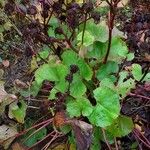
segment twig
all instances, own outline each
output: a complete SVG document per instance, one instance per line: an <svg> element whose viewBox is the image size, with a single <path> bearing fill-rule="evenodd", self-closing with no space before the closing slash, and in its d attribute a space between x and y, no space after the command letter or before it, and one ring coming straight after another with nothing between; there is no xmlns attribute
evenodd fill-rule
<svg viewBox="0 0 150 150"><path fill-rule="evenodd" d="M140 132L136 129L134 129L137 133L137 134L141 135L148 144L150 147L150 141Z"/></svg>
<svg viewBox="0 0 150 150"><path fill-rule="evenodd" d="M133 96L145 99L150 100L150 98L142 95L131 93L129 93L129 96Z"/></svg>
<svg viewBox="0 0 150 150"><path fill-rule="evenodd" d="M52 136L52 134L56 131L52 131L52 132L45 136L44 138L33 145L28 149L26 150L32 150L34 146L35 147L36 146L51 136Z"/></svg>
<svg viewBox="0 0 150 150"><path fill-rule="evenodd" d="M109 144L105 134L105 131L102 127L101 131L102 129L103 136L106 144L109 150L111 150L110 144Z"/></svg>
<svg viewBox="0 0 150 150"><path fill-rule="evenodd" d="M31 132L33 133L29 135L22 143L24 143L31 137L38 132L45 127L51 123L49 122L45 124L33 132Z"/></svg>
<svg viewBox="0 0 150 150"><path fill-rule="evenodd" d="M146 138L146 142L142 139L141 138L138 134L136 130L134 128L133 132L134 136L136 136L144 145L150 149L150 144L148 140L148 144L147 142L146 144L147 140Z"/></svg>
<svg viewBox="0 0 150 150"><path fill-rule="evenodd" d="M54 140L58 137L58 133L56 132L52 139L51 138L50 142L49 142L40 150L47 150L48 148Z"/></svg>
<svg viewBox="0 0 150 150"><path fill-rule="evenodd" d="M20 133L14 135L10 137L2 142L3 143L11 138L15 137L16 138L28 132L32 129L36 128L48 122L50 123L54 120L53 119L54 118L49 119L40 123L33 126L25 130Z"/></svg>
<svg viewBox="0 0 150 150"><path fill-rule="evenodd" d="M116 138L114 138L115 144L115 149L118 150L119 150L117 143Z"/></svg>
<svg viewBox="0 0 150 150"><path fill-rule="evenodd" d="M49 22L52 16L53 12L53 10L52 10L47 21L46 25L48 25Z"/></svg>

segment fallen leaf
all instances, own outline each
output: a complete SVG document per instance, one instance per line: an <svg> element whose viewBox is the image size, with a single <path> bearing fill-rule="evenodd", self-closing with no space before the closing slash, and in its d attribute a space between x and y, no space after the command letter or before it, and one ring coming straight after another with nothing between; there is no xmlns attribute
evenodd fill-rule
<svg viewBox="0 0 150 150"><path fill-rule="evenodd" d="M3 149L8 149L8 148L15 138L16 137L12 137L14 136L18 133L16 129L10 126L6 125L2 125L1 127L0 125L0 144L5 148Z"/></svg>
<svg viewBox="0 0 150 150"><path fill-rule="evenodd" d="M18 87L22 89L24 89L28 88L28 85L20 80L18 79L17 78L14 82L14 84Z"/></svg>
<svg viewBox="0 0 150 150"><path fill-rule="evenodd" d="M5 91L4 86L3 84L5 83L0 83L0 115L2 115L2 114L5 110L5 106L8 105L14 101L18 99L17 98L15 95L12 94L9 94Z"/></svg>
<svg viewBox="0 0 150 150"><path fill-rule="evenodd" d="M17 143L17 142L13 144L11 148L13 149L11 150L25 150L26 148L19 143Z"/></svg>
<svg viewBox="0 0 150 150"><path fill-rule="evenodd" d="M83 121L75 120L73 120L72 123L72 127L75 135L77 147L78 150L88 150L91 144L92 140L92 135L93 129L92 125L89 124Z"/></svg>

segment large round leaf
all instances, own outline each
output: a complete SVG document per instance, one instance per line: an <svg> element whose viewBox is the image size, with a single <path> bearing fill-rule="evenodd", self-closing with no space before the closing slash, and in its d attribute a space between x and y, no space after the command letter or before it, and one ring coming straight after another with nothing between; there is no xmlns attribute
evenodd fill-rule
<svg viewBox="0 0 150 150"><path fill-rule="evenodd" d="M90 21L92 20L88 21L87 20L86 26L86 30L90 33L92 34L90 35L93 35L95 39L95 41L106 42L108 39L108 33L107 26L105 22L101 22L100 24L95 24L94 21Z"/></svg>
<svg viewBox="0 0 150 150"><path fill-rule="evenodd" d="M104 127L108 126L112 124L115 118L116 119L118 117L120 109L119 98L118 94L116 92L109 88L104 86L103 88L102 86L94 90L94 96L97 102L97 104L94 109L91 115L88 117L91 123L97 126Z"/></svg>
<svg viewBox="0 0 150 150"><path fill-rule="evenodd" d="M48 64L43 64L45 65L40 66L40 68L36 70L35 75L35 81L39 84L40 84L45 80L54 81L58 81L64 78L65 78L66 75L68 71L66 67L67 66L65 66L61 64L52 65Z"/></svg>

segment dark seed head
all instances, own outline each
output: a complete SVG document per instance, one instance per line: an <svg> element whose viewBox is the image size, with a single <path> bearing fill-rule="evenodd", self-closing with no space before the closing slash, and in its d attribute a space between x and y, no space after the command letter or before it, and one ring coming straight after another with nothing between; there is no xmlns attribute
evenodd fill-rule
<svg viewBox="0 0 150 150"><path fill-rule="evenodd" d="M72 74L68 74L65 78L65 80L69 82L70 84L73 80L73 75Z"/></svg>
<svg viewBox="0 0 150 150"><path fill-rule="evenodd" d="M92 11L94 8L93 3L91 2L86 2L88 3L84 3L82 7L82 8L84 11L84 12L88 13Z"/></svg>
<svg viewBox="0 0 150 150"><path fill-rule="evenodd" d="M79 67L76 65L70 65L70 72L74 74L75 73L79 70Z"/></svg>
<svg viewBox="0 0 150 150"><path fill-rule="evenodd" d="M100 12L91 12L91 16L96 24L100 22L100 17L101 17L99 13Z"/></svg>
<svg viewBox="0 0 150 150"><path fill-rule="evenodd" d="M58 98L60 98L62 95L62 93L60 92L58 92L54 95Z"/></svg>
<svg viewBox="0 0 150 150"><path fill-rule="evenodd" d="M63 31L61 27L57 27L55 30L55 34L59 34L59 35L63 34Z"/></svg>

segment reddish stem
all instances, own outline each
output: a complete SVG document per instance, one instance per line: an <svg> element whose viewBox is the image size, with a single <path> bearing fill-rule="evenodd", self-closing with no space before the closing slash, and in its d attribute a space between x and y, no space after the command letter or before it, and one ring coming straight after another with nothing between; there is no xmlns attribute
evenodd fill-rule
<svg viewBox="0 0 150 150"><path fill-rule="evenodd" d="M47 135L41 140L36 143L26 150L32 150L34 146L35 147L36 146L51 136L52 136L52 134L56 131L53 131Z"/></svg>
<svg viewBox="0 0 150 150"><path fill-rule="evenodd" d="M150 145L149 141L144 137L144 139L144 140L143 140L140 136L136 129L134 129L133 132L134 136L138 138L144 145L150 149ZM146 141L145 143L145 141L144 141L145 139ZM147 144L147 142L147 140L148 142Z"/></svg>

